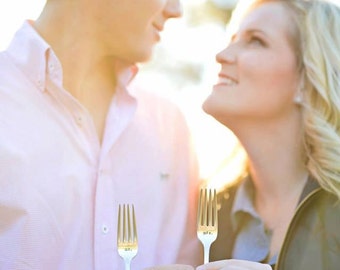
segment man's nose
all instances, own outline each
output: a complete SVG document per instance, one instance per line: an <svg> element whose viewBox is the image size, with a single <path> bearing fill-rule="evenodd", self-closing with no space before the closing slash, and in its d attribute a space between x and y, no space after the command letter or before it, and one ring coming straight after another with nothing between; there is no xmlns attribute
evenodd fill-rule
<svg viewBox="0 0 340 270"><path fill-rule="evenodd" d="M182 5L180 1L181 0L168 0L164 9L164 13L165 17L170 18L177 18L182 16Z"/></svg>

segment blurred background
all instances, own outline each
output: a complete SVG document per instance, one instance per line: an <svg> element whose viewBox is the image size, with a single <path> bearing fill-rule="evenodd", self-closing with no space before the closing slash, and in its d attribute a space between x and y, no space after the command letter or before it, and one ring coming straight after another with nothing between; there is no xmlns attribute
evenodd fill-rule
<svg viewBox="0 0 340 270"><path fill-rule="evenodd" d="M236 154L235 148L238 143L231 132L201 110L201 105L217 80L217 76L219 68L215 61L215 55L227 44L226 28L232 12L238 0L182 0L183 6L183 15L181 19L170 20L167 24L160 43L156 46L153 58L146 64L141 65L141 71L136 78L139 84L145 88L165 96L179 105L187 119L189 125L191 129L199 160L201 178L209 182L209 185L219 188L234 179L239 170L239 164L243 157L241 154ZM25 19L36 19L46 0L0 0L0 50L5 49L17 28L19 28Z"/></svg>

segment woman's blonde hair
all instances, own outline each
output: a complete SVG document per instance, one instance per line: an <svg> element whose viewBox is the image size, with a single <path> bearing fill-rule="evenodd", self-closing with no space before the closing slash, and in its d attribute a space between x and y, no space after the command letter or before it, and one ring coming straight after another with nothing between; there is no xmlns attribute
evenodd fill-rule
<svg viewBox="0 0 340 270"><path fill-rule="evenodd" d="M324 189L334 194L340 199L340 7L333 3L325 0L254 0L248 3L247 8L237 12L237 16L242 16L254 8L266 2L279 2L287 8L292 17L293 27L290 38L297 57L298 64L300 68L301 76L303 101L301 107L303 114L303 138L305 149L306 166L311 176L317 180Z"/></svg>

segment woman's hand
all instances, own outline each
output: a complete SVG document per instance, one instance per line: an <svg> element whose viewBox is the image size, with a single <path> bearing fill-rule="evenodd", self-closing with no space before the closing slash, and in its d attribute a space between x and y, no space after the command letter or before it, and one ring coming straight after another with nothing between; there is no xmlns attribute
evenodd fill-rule
<svg viewBox="0 0 340 270"><path fill-rule="evenodd" d="M271 266L267 264L264 264L250 261L242 260L231 259L229 260L225 260L217 261L205 264L197 267L196 270L272 270Z"/></svg>

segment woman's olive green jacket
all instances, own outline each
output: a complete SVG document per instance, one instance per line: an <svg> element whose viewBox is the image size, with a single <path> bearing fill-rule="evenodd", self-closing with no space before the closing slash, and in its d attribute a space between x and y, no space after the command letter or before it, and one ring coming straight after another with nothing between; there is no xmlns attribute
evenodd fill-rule
<svg viewBox="0 0 340 270"><path fill-rule="evenodd" d="M299 205L286 234L276 265L271 267L276 270L340 270L340 201L333 195L320 188L313 180L309 179L307 184L301 197ZM211 261L230 259L231 257L233 245L236 234L232 228L230 214L232 204L237 186L233 186L222 191L218 196L218 201L221 207L218 214L218 218L219 232L216 240L211 247L210 256Z"/></svg>

